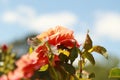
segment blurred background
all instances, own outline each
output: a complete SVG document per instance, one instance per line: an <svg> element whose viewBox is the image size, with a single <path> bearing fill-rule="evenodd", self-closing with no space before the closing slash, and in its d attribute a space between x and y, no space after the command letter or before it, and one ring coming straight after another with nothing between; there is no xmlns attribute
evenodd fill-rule
<svg viewBox="0 0 120 80"><path fill-rule="evenodd" d="M13 45L13 48L16 53L17 51L17 56L19 57L22 55L27 53L29 45L28 46L27 39L30 37L36 36L38 34L50 28L54 27L58 25L61 25L68 28L73 30L74 32L75 38L82 44L85 38L88 29L90 31L90 35L93 41L93 44L99 44L105 47L108 51L109 55L109 59L107 60L103 58L104 57L98 54L94 54L95 59L97 64L96 66L88 65L86 67L87 70L91 72L95 72L96 76L95 80L118 80L116 79L110 79L108 78L109 70L113 67L119 67L119 63L120 59L119 60L120 40L120 0L0 0L0 45L5 44L9 45Z"/></svg>

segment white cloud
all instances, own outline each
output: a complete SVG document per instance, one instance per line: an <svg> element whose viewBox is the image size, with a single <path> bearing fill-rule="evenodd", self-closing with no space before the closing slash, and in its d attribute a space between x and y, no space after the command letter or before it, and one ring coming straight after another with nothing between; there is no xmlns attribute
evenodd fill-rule
<svg viewBox="0 0 120 80"><path fill-rule="evenodd" d="M4 22L9 23L17 23L22 26L30 28L31 30L42 31L43 31L51 27L58 26L56 25L70 26L76 23L77 19L75 15L71 13L67 12L63 12L48 14L38 15L35 11L35 10L27 6L21 6L17 7L17 9L13 11L7 11L4 13L2 18Z"/></svg>
<svg viewBox="0 0 120 80"><path fill-rule="evenodd" d="M95 31L95 33L99 35L100 37L100 35L106 37L108 37L114 40L120 40L120 14L119 13L107 12L105 13L97 13L96 17L95 26L96 27L94 31Z"/></svg>
<svg viewBox="0 0 120 80"><path fill-rule="evenodd" d="M2 17L4 22L13 23L15 23L18 17L18 14L10 11L7 11L7 13L6 11Z"/></svg>
<svg viewBox="0 0 120 80"><path fill-rule="evenodd" d="M26 17L31 17L29 18L35 17L36 13L34 9L30 7L26 6L18 6L16 12L20 15Z"/></svg>
<svg viewBox="0 0 120 80"><path fill-rule="evenodd" d="M39 16L33 20L31 24L32 24L31 27L33 26L37 26L35 27L39 29L41 26L43 30L47 29L47 28L56 26L57 25L61 25L68 26L72 25L76 22L76 18L73 14L65 12L60 12L62 13L47 14L48 15Z"/></svg>

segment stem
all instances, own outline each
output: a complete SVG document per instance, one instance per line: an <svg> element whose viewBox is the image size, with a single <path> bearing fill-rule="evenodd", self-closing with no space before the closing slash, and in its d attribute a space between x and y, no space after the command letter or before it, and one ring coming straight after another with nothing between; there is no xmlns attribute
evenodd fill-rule
<svg viewBox="0 0 120 80"><path fill-rule="evenodd" d="M54 56L54 55L51 48L50 47L49 43L47 42L46 41L46 46L47 46L49 50L50 56L49 60L52 62L53 62ZM49 56L49 55L48 54L48 56Z"/></svg>
<svg viewBox="0 0 120 80"><path fill-rule="evenodd" d="M54 55L51 48L50 47L49 43L47 41L46 44L49 50L50 55L49 60L49 65L50 69L49 67L50 75L52 75L51 78L52 76L53 80L59 80L59 77L53 65L52 64L54 60ZM48 54L48 56L49 56L49 55Z"/></svg>
<svg viewBox="0 0 120 80"><path fill-rule="evenodd" d="M79 79L75 74L71 75L76 79L74 80L79 80Z"/></svg>
<svg viewBox="0 0 120 80"><path fill-rule="evenodd" d="M79 76L81 79L82 75L81 77L82 73L82 58L80 61L80 74Z"/></svg>
<svg viewBox="0 0 120 80"><path fill-rule="evenodd" d="M49 72L50 70L50 75L52 75L51 78L52 76L53 80L59 80L57 73L52 65L50 63L49 67L50 66Z"/></svg>
<svg viewBox="0 0 120 80"><path fill-rule="evenodd" d="M83 64L84 60L83 54L84 50L83 46L80 53L80 60L79 64L80 62L79 67L79 71L80 73L79 78L82 78Z"/></svg>

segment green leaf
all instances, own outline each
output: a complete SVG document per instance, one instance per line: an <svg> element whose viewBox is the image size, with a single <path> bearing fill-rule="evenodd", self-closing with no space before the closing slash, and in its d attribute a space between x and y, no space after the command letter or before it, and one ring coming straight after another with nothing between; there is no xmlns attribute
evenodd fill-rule
<svg viewBox="0 0 120 80"><path fill-rule="evenodd" d="M71 62L72 64L73 62L78 56L78 48L74 46L71 50L70 53L69 57Z"/></svg>
<svg viewBox="0 0 120 80"><path fill-rule="evenodd" d="M89 79L94 78L95 78L95 73L90 73L89 75Z"/></svg>
<svg viewBox="0 0 120 80"><path fill-rule="evenodd" d="M87 52L83 52L83 55L82 56L88 59L91 63L91 64L95 65L95 61L93 55L91 53Z"/></svg>
<svg viewBox="0 0 120 80"><path fill-rule="evenodd" d="M29 48L29 53L31 54L33 51L33 47L31 45Z"/></svg>
<svg viewBox="0 0 120 80"><path fill-rule="evenodd" d="M109 78L120 78L120 68L115 68L111 69L109 76Z"/></svg>
<svg viewBox="0 0 120 80"><path fill-rule="evenodd" d="M70 64L64 63L63 66L65 70L71 74L75 74L75 68Z"/></svg>
<svg viewBox="0 0 120 80"><path fill-rule="evenodd" d="M68 60L68 58L65 54L61 53L59 55L60 60L63 62L65 61L66 63Z"/></svg>
<svg viewBox="0 0 120 80"><path fill-rule="evenodd" d="M90 50L88 49L92 48L92 41L88 33L87 33L85 41L83 47L85 50Z"/></svg>
<svg viewBox="0 0 120 80"><path fill-rule="evenodd" d="M87 52L91 52L89 53L94 52L95 52L99 53L105 57L107 59L108 59L108 55L107 51L104 47L100 46L94 46Z"/></svg>
<svg viewBox="0 0 120 80"><path fill-rule="evenodd" d="M59 49L58 52L67 56L67 58L70 54L70 52L68 50L64 49Z"/></svg>
<svg viewBox="0 0 120 80"><path fill-rule="evenodd" d="M49 67L47 63L46 65L42 66L39 71L46 71L48 68Z"/></svg>

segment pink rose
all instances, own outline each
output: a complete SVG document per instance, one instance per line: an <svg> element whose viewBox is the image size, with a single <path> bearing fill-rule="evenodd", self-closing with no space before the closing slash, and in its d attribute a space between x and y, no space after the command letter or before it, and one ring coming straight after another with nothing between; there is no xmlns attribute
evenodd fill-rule
<svg viewBox="0 0 120 80"><path fill-rule="evenodd" d="M73 35L73 31L68 29L61 26L57 26L54 28L52 28L48 30L45 32L44 32L37 36L38 39L41 40L48 39L49 44L52 45L60 45L62 44L60 43L65 44L65 46L69 47L73 47L75 42L76 42L76 46L79 47L79 45L75 39Z"/></svg>

